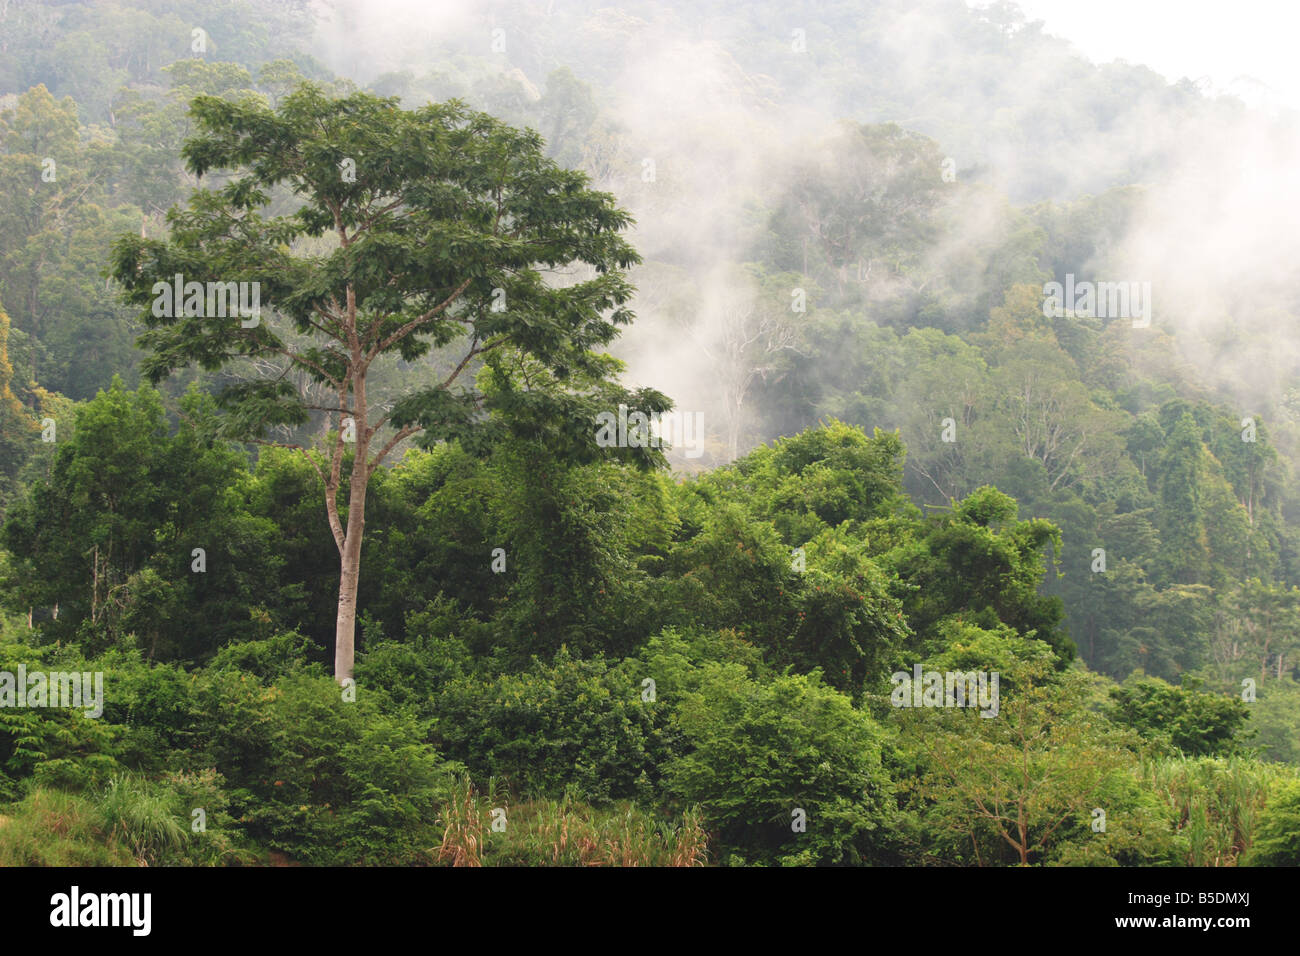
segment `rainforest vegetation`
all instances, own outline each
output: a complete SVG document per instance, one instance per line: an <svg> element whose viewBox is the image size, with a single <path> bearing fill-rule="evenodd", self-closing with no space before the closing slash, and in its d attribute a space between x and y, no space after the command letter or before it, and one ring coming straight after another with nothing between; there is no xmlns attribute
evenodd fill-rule
<svg viewBox="0 0 1300 956"><path fill-rule="evenodd" d="M1133 271L1129 245L1152 222L1152 200L1175 163L1158 138L1132 136L1139 106L1156 104L1169 129L1252 121L1249 108L1136 65L1094 66L1005 5L926 4L944 70L908 70L902 3L474 3L402 41L362 5L236 0L0 1L0 674L102 673L103 709L13 706L0 679L0 864L1294 866L1300 863L1300 364L1276 331L1300 316L1293 284L1265 323L1250 298L1184 311L1161 272ZM155 309L157 281L260 282L256 325ZM1155 280L1150 321L1044 308L1044 284ZM703 434L682 433L661 446L596 443L598 413L700 415ZM985 707L911 706L913 673L997 675Z"/></svg>

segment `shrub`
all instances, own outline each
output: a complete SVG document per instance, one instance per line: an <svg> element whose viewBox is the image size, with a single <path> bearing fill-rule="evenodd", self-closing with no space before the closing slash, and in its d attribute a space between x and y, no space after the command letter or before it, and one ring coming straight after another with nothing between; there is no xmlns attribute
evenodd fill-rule
<svg viewBox="0 0 1300 956"><path fill-rule="evenodd" d="M1270 792L1268 801L1258 819L1253 844L1246 858L1247 865L1258 866L1300 866L1300 781L1291 780L1277 783Z"/></svg>
<svg viewBox="0 0 1300 956"><path fill-rule="evenodd" d="M687 694L674 718L693 750L669 764L670 787L687 801L700 804L726 863L798 864L860 862L868 858L877 844L892 786L881 766L880 730L868 716L852 707L848 698L822 684L816 675L786 675L764 685L748 679L739 665L708 664L700 689ZM806 833L792 830L796 809L806 814Z"/></svg>
<svg viewBox="0 0 1300 956"><path fill-rule="evenodd" d="M232 813L252 840L307 862L324 865L423 862L436 841L435 818L455 766L445 766L427 742L426 727L408 716L383 714L362 692L354 702L343 701L339 686L331 678L300 672L267 688L234 673L208 674L197 696L196 718L203 742L200 758L229 778Z"/></svg>
<svg viewBox="0 0 1300 956"><path fill-rule="evenodd" d="M457 604L440 600L431 603L424 611L408 614L406 621L407 641L383 640L366 644L354 671L358 686L368 693L380 693L397 709L406 710L420 717L432 717L435 699L449 681L463 676L472 669L472 656L464 641L454 633L465 628L455 621Z"/></svg>
<svg viewBox="0 0 1300 956"><path fill-rule="evenodd" d="M305 667L311 654L320 650L311 640L295 632L291 631L265 639L244 641L225 646L218 651L209 666L215 670L233 670L249 674L268 681L293 673Z"/></svg>
<svg viewBox="0 0 1300 956"><path fill-rule="evenodd" d="M251 863L256 855L243 845L241 835L233 827L233 820L227 811L230 799L223 788L224 780L213 768L198 772L171 772L163 775L157 783L168 792L171 805L185 832L185 839L178 853L176 862L192 865L219 865ZM202 826L195 825L200 818ZM203 811L200 817L195 810Z"/></svg>
<svg viewBox="0 0 1300 956"><path fill-rule="evenodd" d="M93 789L122 768L119 762L121 729L106 719L86 718L85 708L37 707L0 707L0 798L16 798L24 790L25 780L33 779L36 783L71 790ZM100 669L52 649L37 649L15 644L0 645L0 671L16 673L21 664L30 672L54 669L71 670ZM105 689L106 713L109 694Z"/></svg>
<svg viewBox="0 0 1300 956"><path fill-rule="evenodd" d="M572 783L585 800L597 802L648 794L657 775L657 755L663 754L658 728L664 723L665 707L641 700L643 674L626 664L610 664L602 657L578 661L562 649L549 664L537 661L525 672L486 679L469 677L452 682L439 694L436 705L435 739L448 756L464 762L477 779L503 778L514 791L557 798Z"/></svg>
<svg viewBox="0 0 1300 956"><path fill-rule="evenodd" d="M1246 705L1240 699L1201 690L1197 681L1188 676L1183 687L1174 686L1158 678L1135 674L1110 693L1113 699L1112 719L1134 729L1144 737L1191 756L1218 756L1231 754L1239 750L1238 737L1249 715Z"/></svg>

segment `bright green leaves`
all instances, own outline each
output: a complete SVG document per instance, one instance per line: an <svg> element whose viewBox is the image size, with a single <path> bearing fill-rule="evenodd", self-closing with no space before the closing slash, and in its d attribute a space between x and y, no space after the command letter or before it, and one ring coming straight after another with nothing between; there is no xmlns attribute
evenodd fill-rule
<svg viewBox="0 0 1300 956"><path fill-rule="evenodd" d="M698 687L685 694L673 718L689 746L668 768L669 787L688 801L700 804L716 833L720 854L737 862L776 864L859 863L882 838L878 832L886 823L892 785L881 765L880 731L869 716L853 707L848 698L804 675L787 675L762 684L749 679L740 665L706 663Z"/></svg>
<svg viewBox="0 0 1300 956"><path fill-rule="evenodd" d="M1220 756L1238 752L1242 743L1239 734L1249 717L1247 705L1237 698L1200 690L1198 681L1189 678L1183 687L1178 687L1156 678L1135 674L1118 687L1112 689L1112 718L1118 723L1131 727L1147 738L1191 756Z"/></svg>

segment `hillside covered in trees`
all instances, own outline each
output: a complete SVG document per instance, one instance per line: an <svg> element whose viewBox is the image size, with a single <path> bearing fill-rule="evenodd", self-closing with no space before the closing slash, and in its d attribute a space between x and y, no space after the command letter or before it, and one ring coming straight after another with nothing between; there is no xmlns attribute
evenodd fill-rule
<svg viewBox="0 0 1300 956"><path fill-rule="evenodd" d="M9 0L0 14L0 864L803 865L1296 865L1300 860L1300 366L1290 240L1247 242L1250 204L1211 222L1213 260L1180 246L1203 185L1242 151L1285 166L1296 122L1130 64L1091 64L1007 4L802 3L465 2L420 18L398 3L383 17L350 3ZM8 699L36 673L103 675L99 711ZM257 316L187 311L169 283L181 275L209 284L257 283ZM636 413L677 423L664 445L637 438Z"/></svg>

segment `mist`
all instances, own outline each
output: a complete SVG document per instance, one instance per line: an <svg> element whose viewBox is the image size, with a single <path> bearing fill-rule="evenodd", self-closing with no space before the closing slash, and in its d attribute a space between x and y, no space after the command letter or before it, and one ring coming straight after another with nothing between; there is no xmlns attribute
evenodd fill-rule
<svg viewBox="0 0 1300 956"><path fill-rule="evenodd" d="M577 163L636 216L632 240L647 262L635 275L637 323L615 344L632 384L658 386L686 410L705 412L709 430L723 448L731 396L712 362L738 305L760 293L735 264L754 259L771 211L810 164L824 163L838 122L894 123L935 140L959 189L945 199L944 229L934 239L921 272L945 279L981 309L995 303L980 286L991 249L1016 229L1016 218L1036 203L1067 203L1131 184L1140 191L1124 233L1107 236L1096 254L1072 267L1082 278L1152 283L1156 329L1168 333L1201 382L1252 413L1271 414L1284 399L1300 353L1292 326L1297 237L1289 212L1298 207L1294 171L1300 158L1295 112L1253 110L1231 97L1205 95L1195 83L1124 63L1095 64L1008 4L981 10L953 2L855 4L861 35L841 36L825 28L818 4L792 3L780 22L756 23L743 4L626 4L616 11L592 2L468 0L428 4L404 0L325 2L312 51L331 68L365 86L396 74L412 80L407 106L425 91L457 93L483 109L502 106L483 90L515 89L521 103L536 102L552 71L566 67L592 90L599 114L592 128L605 150L588 145ZM871 302L898 296L899 279L871 280ZM455 73L479 78L453 90L436 78ZM819 307L817 290L808 290L808 311L790 319L805 322ZM739 41L743 29L770 37L761 47ZM1105 116L1081 93L1119 107ZM777 437L757 425L745 443ZM843 74L857 70L846 96Z"/></svg>
<svg viewBox="0 0 1300 956"><path fill-rule="evenodd" d="M1300 265L1296 70L1258 5L1152 14L1140 0L1026 0L1052 27L999 0L448 0L0 0L0 636L9 668L62 667L104 678L104 705L78 718L32 693L0 730L0 864L245 867L507 866L1144 867L1295 866L1300 860ZM939 900L954 920L991 910L979 896ZM1177 903L1153 883L1126 906ZM1045 933L1060 933L1061 915L1044 896ZM367 914L420 908L363 899Z"/></svg>

